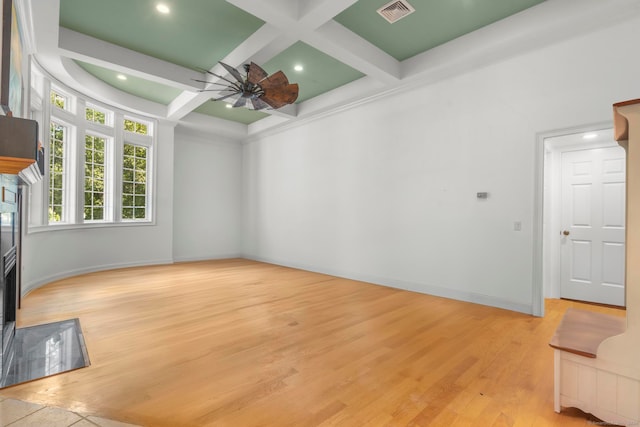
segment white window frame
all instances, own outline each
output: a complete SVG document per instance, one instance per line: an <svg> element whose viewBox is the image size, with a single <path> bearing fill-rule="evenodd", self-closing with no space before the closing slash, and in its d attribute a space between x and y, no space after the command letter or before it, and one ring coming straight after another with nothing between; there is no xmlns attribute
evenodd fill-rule
<svg viewBox="0 0 640 427"><path fill-rule="evenodd" d="M153 165L155 164L154 147L154 138L150 135L143 135L123 130L124 138L119 155L119 171L118 175L120 179L119 186L118 214L122 223L136 223L148 221L154 217L153 211L154 191L154 170ZM140 146L144 146L147 150L146 202L145 206L146 212L146 219L122 219L122 190L123 152L124 144L131 144ZM150 125L145 122L149 129L151 129ZM122 122L124 130L124 118Z"/></svg>
<svg viewBox="0 0 640 427"><path fill-rule="evenodd" d="M158 123L154 119L124 111L97 101L65 87L33 63L32 71L37 74L31 83L39 86L30 88L34 94L42 93L47 95L46 100L38 95L33 97L34 103L31 107L41 127L43 144L45 148L45 176L41 188L36 191L39 202L33 205L38 207L37 212L30 212L27 233L71 228L155 225L155 161ZM145 146L147 150L146 219L122 220L122 163L123 147L125 143ZM84 220L85 134L105 138L105 207L103 220ZM60 222L49 223L49 153L50 125L53 120L67 127L64 146L65 152L65 191L63 197L63 217ZM125 119L146 124L148 135L142 135L124 130ZM105 113L105 125L86 119L86 107ZM50 94L52 90L65 98L65 110L50 102Z"/></svg>
<svg viewBox="0 0 640 427"><path fill-rule="evenodd" d="M52 115L54 110L67 112L75 115L76 110L75 97L71 95L67 91L63 89L59 86L55 84L50 83L49 88L47 92L48 96L47 97L46 102L50 104L52 108ZM65 99L65 107L63 108L58 107L56 104L51 103L50 96L52 91L59 95L61 97Z"/></svg>
<svg viewBox="0 0 640 427"><path fill-rule="evenodd" d="M113 116L114 116L113 111L108 110L98 106L90 102L86 102L83 108L83 117L87 123L95 126L102 127L113 128L114 123ZM105 123L103 124L95 121L87 120L86 117L86 109L89 109L103 113L105 117Z"/></svg>
<svg viewBox="0 0 640 427"><path fill-rule="evenodd" d="M45 224L52 226L63 225L73 223L76 217L74 210L73 199L73 194L76 187L70 176L71 170L77 166L74 160L74 152L73 141L76 137L76 130L72 124L58 116L53 116L48 120L47 133L46 178L45 176L46 186L45 191L46 201L44 206L46 206L45 218L46 218ZM49 190L50 168L49 163L50 155L49 151L51 139L50 125L54 122L64 127L65 131L63 142L63 165L62 188L63 190L62 203L63 208L61 218L59 222L49 222Z"/></svg>
<svg viewBox="0 0 640 427"><path fill-rule="evenodd" d="M114 218L113 209L114 188L113 183L114 170L113 163L113 138L88 129L83 135L82 140L82 184L80 188L80 192L82 196L79 201L82 221L85 223L112 223ZM84 210L85 206L84 199L85 190L84 181L86 177L84 171L84 167L86 163L86 136L90 136L103 139L105 148L104 153L104 195L103 220L88 220L84 219Z"/></svg>

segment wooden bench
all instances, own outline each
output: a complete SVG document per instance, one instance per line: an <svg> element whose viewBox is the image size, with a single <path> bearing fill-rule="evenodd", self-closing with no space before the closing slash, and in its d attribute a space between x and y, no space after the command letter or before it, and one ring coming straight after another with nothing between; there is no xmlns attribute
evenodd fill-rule
<svg viewBox="0 0 640 427"><path fill-rule="evenodd" d="M614 135L619 144L624 147L627 155L626 196L626 255L625 286L626 312L623 318L579 310L568 310L550 343L554 350L554 410L559 413L562 407L575 407L592 414L608 423L624 425L640 425L640 262L640 162L640 99L614 104Z"/></svg>
<svg viewBox="0 0 640 427"><path fill-rule="evenodd" d="M606 338L623 333L626 327L624 318L595 312L570 308L565 314L549 344L553 348L586 357L593 358L597 358L597 350L599 346Z"/></svg>
<svg viewBox="0 0 640 427"><path fill-rule="evenodd" d="M612 390L598 386L598 370L596 361L598 348L605 339L623 333L626 328L626 323L624 318L589 311L574 309L568 309L564 316L549 344L554 350L554 410L559 413L562 407L576 407L586 412L591 413L609 422L630 421L626 418L612 417L609 413L612 405L602 401L609 398ZM600 373L601 381L604 374Z"/></svg>

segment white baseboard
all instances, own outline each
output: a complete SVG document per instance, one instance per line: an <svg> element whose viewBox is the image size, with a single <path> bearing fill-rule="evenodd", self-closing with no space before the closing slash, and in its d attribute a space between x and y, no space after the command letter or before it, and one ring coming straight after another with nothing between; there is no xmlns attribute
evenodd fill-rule
<svg viewBox="0 0 640 427"><path fill-rule="evenodd" d="M244 258L243 254L237 253L232 254L216 254L208 256L200 256L196 257L182 256L173 258L173 262L192 262L214 260L218 260L238 258Z"/></svg>
<svg viewBox="0 0 640 427"><path fill-rule="evenodd" d="M27 283L23 283L22 288L22 295L25 296L32 291L37 289L49 283L69 277L75 276L88 273L131 267L136 267L148 265L154 265L173 264L173 259L162 259L160 260L155 260L139 261L128 263L124 263L106 264L61 272Z"/></svg>
<svg viewBox="0 0 640 427"><path fill-rule="evenodd" d="M94 272L122 268L152 265L171 264L177 262L204 261L237 258L242 258L335 276L400 289L441 297L478 304L529 314L533 314L533 308L531 304L524 304L491 296L421 283L416 283L395 279L325 268L319 268L315 266L285 262L281 260L263 257L259 257L243 254L230 254L228 255L214 255L210 257L177 257L166 260L155 260L95 266L58 273L27 284L23 286L23 296L36 289L49 283L72 276Z"/></svg>
<svg viewBox="0 0 640 427"><path fill-rule="evenodd" d="M315 272L389 287L456 300L489 306L527 314L533 314L533 308L531 304L525 304L487 295L420 283L414 283L406 281L358 273L349 272L325 268L319 268L315 266L284 262L280 260L262 257L251 256L244 254L244 258L283 266Z"/></svg>

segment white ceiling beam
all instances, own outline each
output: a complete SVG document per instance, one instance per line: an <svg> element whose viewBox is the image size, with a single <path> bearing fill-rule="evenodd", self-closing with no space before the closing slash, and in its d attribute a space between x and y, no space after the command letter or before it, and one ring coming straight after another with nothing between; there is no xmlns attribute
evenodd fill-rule
<svg viewBox="0 0 640 427"><path fill-rule="evenodd" d="M364 39L332 20L334 16L352 4L353 0L345 0L341 2L336 0L319 0L313 3L307 2L301 3L304 15L300 18L293 12L297 10L298 3L294 1L280 0L276 2L270 2L250 0L225 0L230 3L265 21L291 37L295 37L330 56L334 56L343 63L365 74L369 75L386 83L394 83L400 80L400 63L392 57Z"/></svg>
<svg viewBox="0 0 640 427"><path fill-rule="evenodd" d="M210 93L204 92L194 92L184 91L176 97L168 106L167 111L167 119L178 121L206 102L212 97Z"/></svg>
<svg viewBox="0 0 640 427"><path fill-rule="evenodd" d="M229 3L281 30L284 28L295 29L293 27L297 25L298 19L298 2L295 0L271 0L267 1L245 0L225 0Z"/></svg>
<svg viewBox="0 0 640 427"><path fill-rule="evenodd" d="M330 21L336 16L357 2L359 0L325 0L321 1L313 0L307 0L309 1L299 3L299 23L308 28L317 28Z"/></svg>
<svg viewBox="0 0 640 427"><path fill-rule="evenodd" d="M283 37L277 28L269 24L265 24L225 57L221 61L236 68L250 60L255 60L262 55L266 56L276 55L294 43L297 39L289 37ZM215 92L193 92L185 91L173 100L168 107L168 120L180 120L193 110L211 99L216 97ZM217 64L208 71L223 76L228 74L221 65ZM214 76L201 74L199 79L215 82L221 81ZM289 117L295 117L296 109L281 110L278 114L283 114ZM210 89L218 87L212 84L204 87ZM274 114L275 110L265 112Z"/></svg>
<svg viewBox="0 0 640 427"><path fill-rule="evenodd" d="M401 76L401 67L400 62L380 49L335 21L331 20L305 38L305 42L315 48L361 72L385 83L392 84L398 82Z"/></svg>
<svg viewBox="0 0 640 427"><path fill-rule="evenodd" d="M203 84L195 81L195 79L202 79L202 73L128 49L61 27L59 27L59 47L61 54L67 57L103 67L158 83L184 90L197 90L202 88Z"/></svg>
<svg viewBox="0 0 640 427"><path fill-rule="evenodd" d="M266 23L238 46L230 53L222 59L223 63L236 67L260 55L264 58L260 60L265 62L286 49L298 40L294 37L283 33L275 26ZM215 71L212 67L211 71Z"/></svg>

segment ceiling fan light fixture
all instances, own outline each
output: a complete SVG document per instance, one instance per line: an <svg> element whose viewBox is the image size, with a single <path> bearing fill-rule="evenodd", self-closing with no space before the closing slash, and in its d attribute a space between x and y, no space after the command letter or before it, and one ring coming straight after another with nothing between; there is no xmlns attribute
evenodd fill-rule
<svg viewBox="0 0 640 427"><path fill-rule="evenodd" d="M277 109L294 102L298 98L299 88L297 84L290 84L287 78L281 70L270 76L259 66L252 62L243 66L244 75L235 68L219 61L220 65L227 71L230 77L222 76L207 70L205 72L216 77L225 83L219 81L195 80L202 83L223 86L223 88L215 89L204 89L200 91L219 91L221 96L212 99L215 101L233 100L232 108L243 107L256 110L269 109Z"/></svg>

